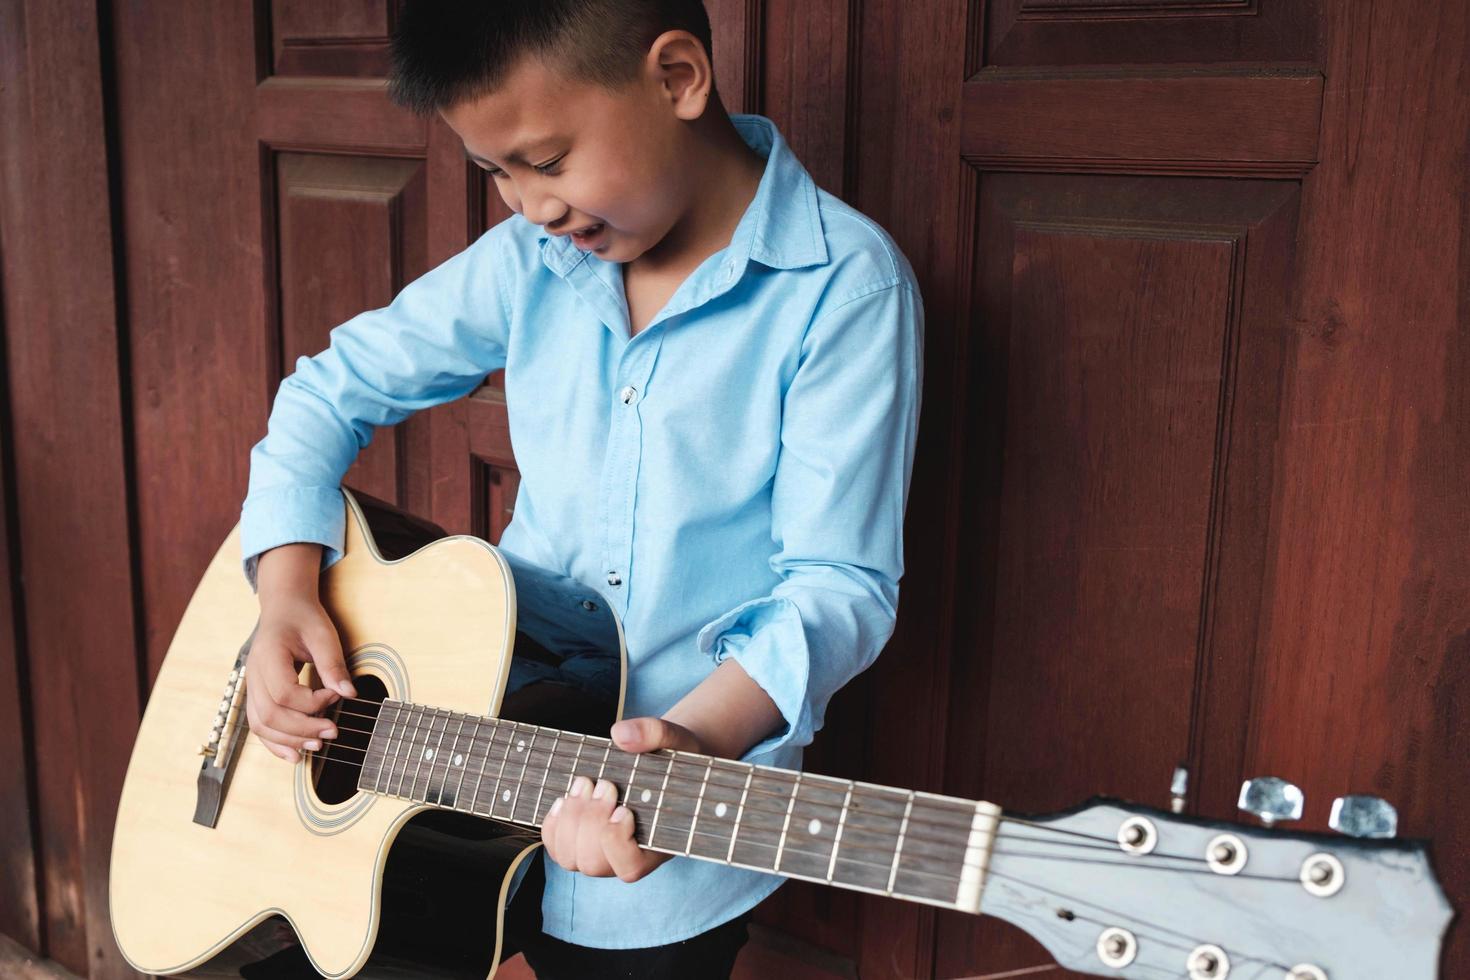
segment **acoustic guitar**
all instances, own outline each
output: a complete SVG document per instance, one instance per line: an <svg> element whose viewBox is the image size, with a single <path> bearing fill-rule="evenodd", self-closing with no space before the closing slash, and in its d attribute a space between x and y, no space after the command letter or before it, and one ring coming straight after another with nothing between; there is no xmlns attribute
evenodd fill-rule
<svg viewBox="0 0 1470 980"><path fill-rule="evenodd" d="M110 903L115 939L129 962L143 973L230 976L492 977L509 949L502 930L513 885L539 845L534 829L577 774L612 779L636 819L637 841L652 850L1006 920L1037 938L1062 966L1085 973L1134 978L1329 980L1434 978L1451 909L1434 877L1424 842L1310 833L1200 819L1111 799L1095 799L1063 813L1029 817L986 803L671 751L629 756L603 736L621 711L625 657L620 623L598 592L564 576L526 564L472 536L450 536L364 496L345 492L346 554L322 576L320 595L339 630L359 695L333 705L339 739L286 765L253 737L244 721L244 668L259 607L240 570L238 528L219 548L185 613L147 702L120 801L112 853ZM1343 828L1370 835L1388 833L1371 801L1349 797L1338 806ZM1261 780L1246 787L1264 816L1292 816L1292 787Z"/></svg>

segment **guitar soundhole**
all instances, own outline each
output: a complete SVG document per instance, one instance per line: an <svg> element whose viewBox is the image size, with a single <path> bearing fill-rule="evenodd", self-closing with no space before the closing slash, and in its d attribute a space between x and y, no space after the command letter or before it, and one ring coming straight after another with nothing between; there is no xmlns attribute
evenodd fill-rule
<svg viewBox="0 0 1470 980"><path fill-rule="evenodd" d="M323 749L313 754L312 763L313 786L319 801L329 805L343 802L358 794L357 785L375 721L382 701L388 695L381 679L374 675L366 674L352 678L359 698L338 702L325 714L336 723L339 733L337 740L324 743Z"/></svg>

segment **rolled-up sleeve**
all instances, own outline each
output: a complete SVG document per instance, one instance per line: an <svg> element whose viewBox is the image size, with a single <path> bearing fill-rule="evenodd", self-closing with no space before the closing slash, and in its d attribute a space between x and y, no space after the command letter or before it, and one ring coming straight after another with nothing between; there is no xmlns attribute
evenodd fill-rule
<svg viewBox="0 0 1470 980"><path fill-rule="evenodd" d="M509 318L502 237L492 228L472 245L403 288L389 306L359 314L331 331L329 348L312 357L301 357L277 391L264 438L251 450L248 491L241 511L241 549L245 575L254 589L259 554L285 543L311 542L323 545L323 569L340 559L344 545L345 513L339 485L358 453L371 443L376 428L396 424L415 411L458 398L473 390L487 374L505 365Z"/></svg>
<svg viewBox="0 0 1470 980"><path fill-rule="evenodd" d="M835 692L874 661L893 632L903 560L903 522L914 452L921 391L923 312L921 299L910 279L900 278L861 289L818 317L804 336L798 367L783 399L780 450L772 487L773 569L781 578L769 595L753 598L704 626L697 635L697 648L718 662L732 657L771 698L786 722L783 728L746 752L746 758L763 755L790 743L807 745L821 726L827 704Z"/></svg>

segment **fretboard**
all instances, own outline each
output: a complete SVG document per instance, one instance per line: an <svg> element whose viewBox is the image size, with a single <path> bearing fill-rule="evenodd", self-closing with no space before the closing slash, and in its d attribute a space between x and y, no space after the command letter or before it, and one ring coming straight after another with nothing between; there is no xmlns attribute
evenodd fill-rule
<svg viewBox="0 0 1470 980"><path fill-rule="evenodd" d="M634 816L636 841L647 849L977 913L984 876L1000 810L993 805L667 750L638 754L622 752L607 739L389 700L380 708L359 778L359 790L537 828L554 802L568 792L575 776L610 780Z"/></svg>

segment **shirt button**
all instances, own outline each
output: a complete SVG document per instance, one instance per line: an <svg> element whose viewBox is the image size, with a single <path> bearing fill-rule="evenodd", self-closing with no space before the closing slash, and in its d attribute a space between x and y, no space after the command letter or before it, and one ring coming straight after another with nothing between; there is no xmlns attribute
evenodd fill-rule
<svg viewBox="0 0 1470 980"><path fill-rule="evenodd" d="M620 391L619 396L623 404L630 405L637 399L637 390L631 386L626 386Z"/></svg>
<svg viewBox="0 0 1470 980"><path fill-rule="evenodd" d="M607 581L610 586L616 587L620 586L622 581L619 575L616 571L609 571L607 577Z"/></svg>

